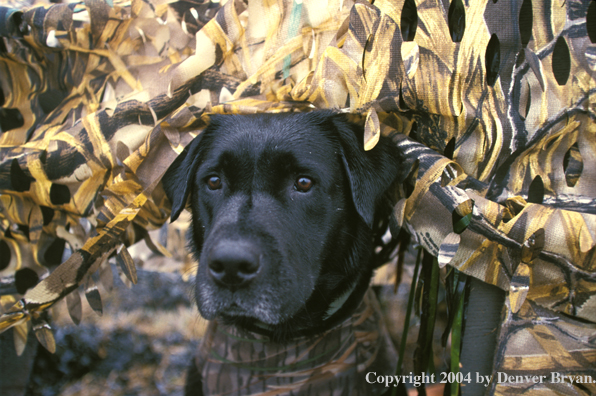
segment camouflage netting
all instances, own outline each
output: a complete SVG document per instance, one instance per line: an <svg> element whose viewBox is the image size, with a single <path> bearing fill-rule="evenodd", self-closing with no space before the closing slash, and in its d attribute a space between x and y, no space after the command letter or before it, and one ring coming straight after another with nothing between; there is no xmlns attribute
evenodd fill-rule
<svg viewBox="0 0 596 396"><path fill-rule="evenodd" d="M444 266L448 265L509 292L503 315L494 371L541 374L593 374L596 370L596 43L596 0L505 0L461 1L378 0L373 3L347 0L239 1L109 0L89 0L69 4L47 5L13 1L0 7L0 217L0 274L4 283L18 286L10 295L3 293L0 331L12 328L22 341L30 320L39 340L51 350L54 338L41 313L65 296L76 319L80 302L77 288L83 284L92 306L101 310L92 274L103 271L108 257L114 253L132 280L136 277L127 246L143 238L157 251L164 249L150 240L146 231L158 228L168 219L169 205L158 182L171 162L208 122L208 113L306 111L315 108L337 108L365 116L365 149L373 148L380 134L391 135L406 157L392 225L394 231L402 227ZM554 392L596 393L596 384L545 384L539 385ZM491 393L507 395L522 384L492 383Z"/></svg>

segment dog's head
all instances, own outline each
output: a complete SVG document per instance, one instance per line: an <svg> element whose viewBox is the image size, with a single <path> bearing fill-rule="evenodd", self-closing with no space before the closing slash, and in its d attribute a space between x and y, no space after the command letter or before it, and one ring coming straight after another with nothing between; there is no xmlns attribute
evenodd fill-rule
<svg viewBox="0 0 596 396"><path fill-rule="evenodd" d="M331 318L346 300L360 297L369 282L372 270L368 263L372 247L371 230L375 213L384 193L397 175L398 161L395 146L383 138L373 150L365 153L362 147L362 128L349 123L344 115L326 112L265 115L213 115L210 124L185 150L172 165L163 179L164 188L172 203L172 221L189 204L192 216L190 245L199 263L196 285L196 298L200 312L207 319L219 318L248 326L252 323L269 328L293 326L315 328ZM355 289L361 294L353 298Z"/></svg>

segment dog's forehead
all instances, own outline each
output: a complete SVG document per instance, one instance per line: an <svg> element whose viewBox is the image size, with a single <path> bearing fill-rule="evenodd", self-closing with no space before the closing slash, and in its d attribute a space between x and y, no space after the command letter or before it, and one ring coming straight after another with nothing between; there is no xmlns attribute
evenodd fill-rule
<svg viewBox="0 0 596 396"><path fill-rule="evenodd" d="M272 116L249 117L231 116L217 123L217 127L211 130L212 146L210 152L212 156L218 157L225 153L230 156L239 156L246 160L250 159L255 162L263 158L274 157L278 154L290 155L299 160L314 161L320 164L336 162L336 156L339 145L331 131L323 125L319 125L308 122L308 119L296 119L292 117Z"/></svg>

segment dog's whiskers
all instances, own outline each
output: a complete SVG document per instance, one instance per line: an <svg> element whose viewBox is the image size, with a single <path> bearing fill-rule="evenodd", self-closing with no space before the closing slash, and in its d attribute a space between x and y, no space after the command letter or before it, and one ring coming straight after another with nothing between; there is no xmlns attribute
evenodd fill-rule
<svg viewBox="0 0 596 396"><path fill-rule="evenodd" d="M349 231L344 229L343 229L339 231L341 232L341 233L348 236L352 238L356 238L358 237Z"/></svg>

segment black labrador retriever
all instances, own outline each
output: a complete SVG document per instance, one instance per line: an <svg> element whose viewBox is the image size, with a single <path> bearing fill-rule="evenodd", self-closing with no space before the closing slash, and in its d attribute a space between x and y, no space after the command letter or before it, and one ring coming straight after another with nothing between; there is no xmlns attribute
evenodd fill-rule
<svg viewBox="0 0 596 396"><path fill-rule="evenodd" d="M372 151L363 150L363 127L350 122L347 115L326 110L304 113L242 115L213 115L207 128L193 140L171 166L163 178L163 186L172 204L172 222L188 204L192 216L190 246L199 265L196 280L196 299L201 316L213 321L187 380L186 394L285 394L302 395L377 394L372 383L376 375L393 374L393 346L384 344L387 335L379 331L378 308L367 291L372 274L374 214L382 207L390 208L386 193L398 174L400 161L395 144L383 136ZM336 368L339 357L349 377L342 379ZM371 339L362 340L362 334L369 334ZM372 323L367 331L359 327Z"/></svg>

